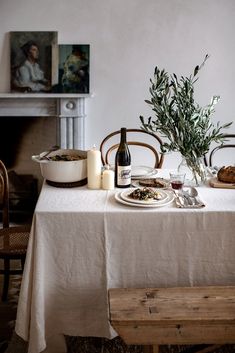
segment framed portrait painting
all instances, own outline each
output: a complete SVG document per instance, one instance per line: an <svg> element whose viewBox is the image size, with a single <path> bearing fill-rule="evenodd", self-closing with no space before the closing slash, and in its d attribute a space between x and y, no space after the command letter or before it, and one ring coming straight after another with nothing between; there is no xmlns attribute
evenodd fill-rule
<svg viewBox="0 0 235 353"><path fill-rule="evenodd" d="M90 46L87 44L65 44L63 45L59 45L59 68L58 72L59 82L59 91L62 93L89 93L90 87L89 79L90 63Z"/></svg>
<svg viewBox="0 0 235 353"><path fill-rule="evenodd" d="M58 81L58 55L57 32L35 31L30 32L10 32L11 58L11 92L29 92L36 93L43 92L45 93L52 92L52 88Z"/></svg>

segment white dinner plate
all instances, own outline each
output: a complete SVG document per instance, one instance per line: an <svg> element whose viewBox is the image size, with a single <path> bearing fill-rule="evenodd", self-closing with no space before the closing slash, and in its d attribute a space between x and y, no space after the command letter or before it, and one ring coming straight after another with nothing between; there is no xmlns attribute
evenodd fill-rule
<svg viewBox="0 0 235 353"><path fill-rule="evenodd" d="M121 193L122 192L117 192L115 195L115 197L116 201L122 204L129 206L135 207L150 208L154 208L163 207L168 205L174 201L174 195L172 192L168 191L165 192L168 194L167 200L166 198L164 201L164 202L156 204L141 204L129 202L122 199L120 195Z"/></svg>
<svg viewBox="0 0 235 353"><path fill-rule="evenodd" d="M142 177L147 177L153 174L156 174L156 170L154 168L146 166L132 166L131 171L131 176L135 178Z"/></svg>
<svg viewBox="0 0 235 353"><path fill-rule="evenodd" d="M137 188L134 188L130 189L120 192L120 197L124 200L130 203L136 203L146 205L146 204L150 205L151 204L153 205L158 204L164 202L168 197L168 193L167 195L166 191L161 190L157 191L160 195L161 197L161 199L157 200L149 199L151 200L142 200L134 199L129 196L129 194L135 190ZM143 190L143 187L142 188Z"/></svg>

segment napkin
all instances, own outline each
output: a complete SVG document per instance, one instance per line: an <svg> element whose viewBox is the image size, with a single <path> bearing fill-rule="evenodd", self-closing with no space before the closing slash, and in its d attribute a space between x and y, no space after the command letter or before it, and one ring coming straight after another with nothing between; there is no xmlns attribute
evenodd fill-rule
<svg viewBox="0 0 235 353"><path fill-rule="evenodd" d="M194 198L195 202L193 204L189 204L186 199L186 198L180 195L177 195L175 199L176 205L179 208L183 208L196 209L205 207L205 205L202 201L198 196Z"/></svg>

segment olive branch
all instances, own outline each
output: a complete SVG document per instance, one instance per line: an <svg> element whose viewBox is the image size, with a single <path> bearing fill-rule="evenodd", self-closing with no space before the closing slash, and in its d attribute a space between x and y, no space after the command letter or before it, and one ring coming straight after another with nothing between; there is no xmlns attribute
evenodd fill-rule
<svg viewBox="0 0 235 353"><path fill-rule="evenodd" d="M151 106L156 118L149 117L146 122L142 115L140 118L143 130L155 132L159 132L168 139L168 142L164 142L161 151L163 153L173 151L178 151L187 159L197 159L204 156L209 150L212 141L217 143L225 140L222 130L230 126L232 122L220 125L220 123L214 124L211 121L211 117L215 111L215 105L219 102L220 96L213 96L209 104L205 107L201 107L194 101L194 86L198 79L198 74L209 57L207 54L201 65L197 65L194 70L193 74L188 77L181 76L179 79L176 74L170 75L167 72L156 67L154 73L154 78L150 80L151 84L149 91L151 96L151 100L144 101Z"/></svg>

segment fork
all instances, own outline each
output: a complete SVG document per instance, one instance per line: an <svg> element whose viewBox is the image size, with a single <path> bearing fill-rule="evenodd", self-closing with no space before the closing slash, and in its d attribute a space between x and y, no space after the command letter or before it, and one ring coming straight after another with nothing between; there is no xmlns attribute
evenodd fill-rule
<svg viewBox="0 0 235 353"><path fill-rule="evenodd" d="M183 189L182 194L186 202L186 205L194 205L195 203L187 192L188 191L184 191Z"/></svg>

